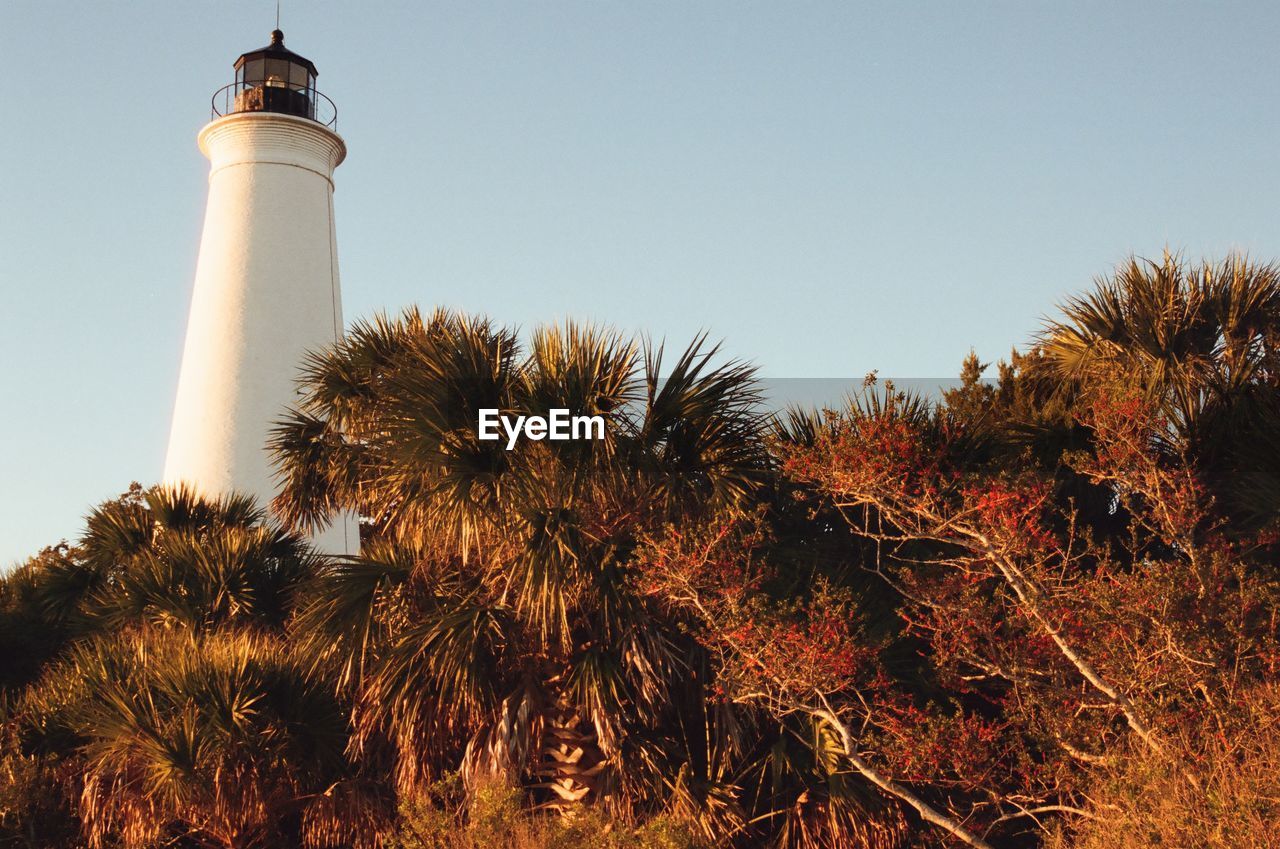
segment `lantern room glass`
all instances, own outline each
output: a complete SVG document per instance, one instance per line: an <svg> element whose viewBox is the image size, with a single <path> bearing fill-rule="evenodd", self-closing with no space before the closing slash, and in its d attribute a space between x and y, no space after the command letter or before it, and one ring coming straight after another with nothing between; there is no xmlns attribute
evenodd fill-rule
<svg viewBox="0 0 1280 849"><path fill-rule="evenodd" d="M311 62L283 47L283 32L272 32L272 42L267 47L242 55L235 65L235 96L233 112L266 111L316 119L316 71Z"/></svg>

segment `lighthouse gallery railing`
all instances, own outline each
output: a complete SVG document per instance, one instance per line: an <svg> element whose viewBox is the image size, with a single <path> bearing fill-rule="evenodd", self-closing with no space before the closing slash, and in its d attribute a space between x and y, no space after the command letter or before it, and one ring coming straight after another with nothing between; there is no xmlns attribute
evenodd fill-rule
<svg viewBox="0 0 1280 849"><path fill-rule="evenodd" d="M246 112L269 112L306 118L336 130L337 121L337 106L326 96L314 88L290 84L280 81L272 81L236 82L219 89L212 97L212 114L214 118Z"/></svg>

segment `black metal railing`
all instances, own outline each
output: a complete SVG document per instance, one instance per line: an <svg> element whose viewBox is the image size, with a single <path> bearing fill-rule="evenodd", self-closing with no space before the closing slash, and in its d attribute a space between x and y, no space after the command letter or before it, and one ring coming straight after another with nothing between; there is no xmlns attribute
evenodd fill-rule
<svg viewBox="0 0 1280 849"><path fill-rule="evenodd" d="M336 129L337 117L336 105L326 96L315 89L272 80L265 82L235 82L220 89L212 96L212 114L214 118L246 112L266 112L290 115L310 119L327 127Z"/></svg>

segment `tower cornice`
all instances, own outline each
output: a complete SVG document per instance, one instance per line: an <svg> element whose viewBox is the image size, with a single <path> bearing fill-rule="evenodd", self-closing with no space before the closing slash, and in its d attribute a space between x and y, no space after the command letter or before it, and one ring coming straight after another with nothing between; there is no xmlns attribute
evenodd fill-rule
<svg viewBox="0 0 1280 849"><path fill-rule="evenodd" d="M211 177L223 168L248 164L278 164L302 168L315 172L331 182L334 169L346 158L346 146L341 136L329 128L309 119L284 114L265 112L242 112L219 118L206 125L198 135L199 148L211 162Z"/></svg>

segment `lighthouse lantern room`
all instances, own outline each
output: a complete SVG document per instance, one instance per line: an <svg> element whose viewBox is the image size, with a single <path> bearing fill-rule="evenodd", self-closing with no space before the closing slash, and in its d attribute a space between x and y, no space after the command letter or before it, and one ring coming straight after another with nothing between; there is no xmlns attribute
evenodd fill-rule
<svg viewBox="0 0 1280 849"><path fill-rule="evenodd" d="M241 55L235 64L234 82L215 93L213 100L214 118L241 112L271 112L307 118L332 127L336 124L336 109L331 101L316 89L317 69L311 61L284 47L284 34L278 29L272 32L270 45Z"/></svg>

